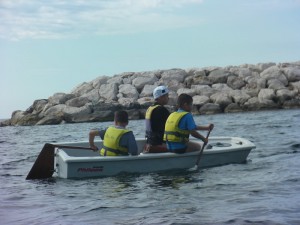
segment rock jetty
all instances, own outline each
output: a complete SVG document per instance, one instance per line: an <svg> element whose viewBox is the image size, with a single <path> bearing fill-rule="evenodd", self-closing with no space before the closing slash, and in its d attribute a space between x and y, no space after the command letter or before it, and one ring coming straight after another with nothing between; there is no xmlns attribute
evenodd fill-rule
<svg viewBox="0 0 300 225"><path fill-rule="evenodd" d="M77 86L69 93L56 93L47 99L35 100L31 106L25 111L16 110L12 114L11 119L2 122L0 126L14 125L43 125L71 123L112 121L114 112L121 109L128 111L131 119L143 119L147 108L153 103L152 92L157 85L166 85L170 89L168 109L175 111L177 97L182 93L187 93L193 97L193 114L210 114L260 110L271 109L300 108L300 61L288 63L272 63L246 64L238 66L196 68L186 69L175 69L140 72L128 72L111 76L101 76L89 82L85 82Z"/></svg>

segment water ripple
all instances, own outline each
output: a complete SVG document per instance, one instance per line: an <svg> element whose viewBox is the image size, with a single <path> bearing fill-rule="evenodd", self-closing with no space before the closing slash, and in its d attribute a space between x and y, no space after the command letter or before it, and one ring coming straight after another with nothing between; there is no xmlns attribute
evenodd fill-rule
<svg viewBox="0 0 300 225"><path fill-rule="evenodd" d="M6 127L0 128L0 145L1 163L0 178L1 186L0 210L1 224L102 224L201 224L210 225L225 224L294 225L299 224L300 199L299 194L300 184L299 173L300 150L299 135L299 110L287 110L279 113L274 111L195 116L195 121L200 124L214 123L215 127L211 136L239 136L249 139L255 143L257 148L252 150L246 164L234 164L200 170L195 172L185 171L174 171L174 173L124 174L114 177L90 179L69 179L53 178L41 180L24 180L44 144L48 142L61 142L79 140L87 140L89 130L93 128L104 128L112 122L98 123L68 124L61 125L28 127ZM144 121L130 121L129 128L134 130L135 134L144 136Z"/></svg>

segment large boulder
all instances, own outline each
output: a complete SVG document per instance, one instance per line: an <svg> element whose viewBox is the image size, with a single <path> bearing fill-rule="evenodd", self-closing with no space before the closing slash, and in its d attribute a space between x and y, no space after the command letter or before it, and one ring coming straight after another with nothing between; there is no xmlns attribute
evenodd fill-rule
<svg viewBox="0 0 300 225"><path fill-rule="evenodd" d="M260 75L262 79L263 78L267 80L267 81L270 80L274 79L279 80L286 86L287 84L288 86L288 81L286 77L283 73L281 69L280 69L276 66L272 66L262 72Z"/></svg>
<svg viewBox="0 0 300 225"><path fill-rule="evenodd" d="M123 84L119 86L119 98L129 98L135 100L137 100L139 96L139 92L137 90L133 85L129 84Z"/></svg>
<svg viewBox="0 0 300 225"><path fill-rule="evenodd" d="M137 99L131 98L121 97L119 98L118 99L118 103L121 105L126 107L131 106L131 105L136 103L137 101Z"/></svg>
<svg viewBox="0 0 300 225"><path fill-rule="evenodd" d="M73 94L57 93L53 94L55 95L49 97L48 99L48 103L52 105L64 104L66 104L64 103L70 99L74 98L76 96Z"/></svg>
<svg viewBox="0 0 300 225"><path fill-rule="evenodd" d="M114 112L116 111L110 110L106 110L99 112L99 111L91 113L92 114L84 114L78 118L76 119L78 123L79 122L100 122L113 121L114 119Z"/></svg>
<svg viewBox="0 0 300 225"><path fill-rule="evenodd" d="M93 84L91 83L84 82L82 83L76 87L71 91L71 94L73 94L78 97L86 93L87 93L93 89L94 89Z"/></svg>
<svg viewBox="0 0 300 225"><path fill-rule="evenodd" d="M218 92L217 90L212 88L208 85L193 85L192 84L191 89L195 90L196 94L199 95L207 96L208 97L217 92Z"/></svg>
<svg viewBox="0 0 300 225"><path fill-rule="evenodd" d="M208 77L210 81L214 84L217 83L227 83L227 79L230 74L229 72L222 69L216 69L218 70L213 70L213 71L209 73Z"/></svg>
<svg viewBox="0 0 300 225"><path fill-rule="evenodd" d="M177 102L178 96L176 92L171 90L169 93L169 98L168 105L171 105L176 106L177 104Z"/></svg>
<svg viewBox="0 0 300 225"><path fill-rule="evenodd" d="M276 95L275 96L275 91L272 89L261 89L258 95L258 99L260 103L268 104L272 104L274 102Z"/></svg>
<svg viewBox="0 0 300 225"><path fill-rule="evenodd" d="M92 89L92 90L86 93L81 96L80 97L88 99L89 102L96 103L101 99L100 92L99 94L100 89Z"/></svg>
<svg viewBox="0 0 300 225"><path fill-rule="evenodd" d="M99 93L100 97L106 100L117 100L118 89L118 85L115 83L107 83L109 84L104 84L100 86Z"/></svg>
<svg viewBox="0 0 300 225"><path fill-rule="evenodd" d="M289 82L295 82L300 81L300 66L296 67L290 67L283 69L284 73L286 76Z"/></svg>
<svg viewBox="0 0 300 225"><path fill-rule="evenodd" d="M162 80L161 80L156 84L159 85L163 85L167 86L169 90L176 92L177 92L177 90L181 88L185 88L185 87L184 83L178 82L180 81L173 79L175 80L170 80L162 82Z"/></svg>
<svg viewBox="0 0 300 225"><path fill-rule="evenodd" d="M260 72L261 72L273 66L276 66L276 63L270 62L268 63L258 63L256 66Z"/></svg>
<svg viewBox="0 0 300 225"><path fill-rule="evenodd" d="M235 74L239 77L243 79L247 77L249 77L253 76L253 72L248 68L235 67L231 67L230 69L229 67L229 71L233 74Z"/></svg>
<svg viewBox="0 0 300 225"><path fill-rule="evenodd" d="M118 75L114 75L113 77L107 80L107 84L114 84L118 86L122 84L123 84L123 79L122 77ZM100 87L103 86L102 84Z"/></svg>
<svg viewBox="0 0 300 225"><path fill-rule="evenodd" d="M251 89L262 89L266 88L266 82L267 82L265 78L261 78L260 76L256 76L254 77L248 77L245 79L246 83L246 88Z"/></svg>
<svg viewBox="0 0 300 225"><path fill-rule="evenodd" d="M94 89L99 89L101 85L108 83L106 82L111 78L107 76L101 76L99 77L98 77L95 79L91 81L91 83Z"/></svg>
<svg viewBox="0 0 300 225"><path fill-rule="evenodd" d="M297 92L293 90L283 89L276 91L276 95L279 102L282 103L283 103L288 100L291 100L296 96Z"/></svg>
<svg viewBox="0 0 300 225"><path fill-rule="evenodd" d="M86 97L77 97L72 99L71 99L66 102L67 107L68 106L75 107L81 107L85 105L91 101Z"/></svg>
<svg viewBox="0 0 300 225"><path fill-rule="evenodd" d="M122 77L123 83L124 84L132 84L132 82L138 75L137 73L131 72L125 72L119 75Z"/></svg>
<svg viewBox="0 0 300 225"><path fill-rule="evenodd" d="M37 114L31 114L26 112L20 111L19 110L14 112L13 111L12 119L11 117L10 124L13 125L26 126L30 125L34 125L42 118Z"/></svg>
<svg viewBox="0 0 300 225"><path fill-rule="evenodd" d="M27 114L29 114L25 112L20 110L17 110L12 113L10 124L11 123L13 125L17 125L19 120Z"/></svg>
<svg viewBox="0 0 300 225"><path fill-rule="evenodd" d="M236 103L232 103L228 105L224 110L225 113L231 113L242 112L243 110L240 106L240 105Z"/></svg>
<svg viewBox="0 0 300 225"><path fill-rule="evenodd" d="M222 111L219 105L214 103L208 103L204 105L199 109L199 113L202 114L212 114L221 113Z"/></svg>
<svg viewBox="0 0 300 225"><path fill-rule="evenodd" d="M180 88L177 90L177 94L178 96L182 94L187 94L193 97L195 94L196 96L196 91L194 89L184 88Z"/></svg>
<svg viewBox="0 0 300 225"><path fill-rule="evenodd" d="M56 105L49 108L44 108L44 109L40 114L41 117L59 117L57 118L63 117L64 111L64 110L67 106L64 104L58 104L60 105Z"/></svg>
<svg viewBox="0 0 300 225"><path fill-rule="evenodd" d="M212 101L214 103L220 106L221 109L223 109L228 106L228 105L232 103L232 99L230 95L228 93L224 92L225 93L221 92L217 92L219 93L216 93L210 96L210 98Z"/></svg>
<svg viewBox="0 0 300 225"><path fill-rule="evenodd" d="M139 92L143 89L146 84L148 84L153 85L158 79L156 75L156 73L150 72L141 72L134 80L133 78L132 84Z"/></svg>
<svg viewBox="0 0 300 225"><path fill-rule="evenodd" d="M282 107L286 109L288 109L299 108L300 106L300 97L294 99L288 100L287 100L284 102Z"/></svg>
<svg viewBox="0 0 300 225"><path fill-rule="evenodd" d="M148 108L149 106L153 104L154 100L153 98L149 97L141 97L143 98L139 98L137 101L140 106L144 108Z"/></svg>
<svg viewBox="0 0 300 225"><path fill-rule="evenodd" d="M63 123L63 117L61 114L60 116L54 115L50 115L46 116L39 120L36 124L37 125L52 125L59 124Z"/></svg>
<svg viewBox="0 0 300 225"><path fill-rule="evenodd" d="M188 75L186 71L181 69L171 69L169 70L165 70L161 75L161 80L164 81L162 82L167 84L169 83L173 80L175 80L179 82L179 83L183 83L184 80Z"/></svg>
<svg viewBox="0 0 300 225"><path fill-rule="evenodd" d="M270 109L274 109L278 108L278 106L275 102L271 101L260 101L258 97L255 97L251 98L241 107L245 110L250 111L265 110Z"/></svg>
<svg viewBox="0 0 300 225"><path fill-rule="evenodd" d="M210 102L210 98L206 96L205 96L195 95L197 96L193 96L193 104L197 106L201 106L205 104Z"/></svg>
<svg viewBox="0 0 300 225"><path fill-rule="evenodd" d="M271 89L277 90L284 89L285 87L285 86L280 80L274 79L270 79L272 80L268 80L267 83L268 88Z"/></svg>
<svg viewBox="0 0 300 225"><path fill-rule="evenodd" d="M233 90L229 92L229 96L233 99L233 102L238 104L241 105L248 101L251 97L250 95L249 95L245 92L241 90Z"/></svg>
<svg viewBox="0 0 300 225"><path fill-rule="evenodd" d="M212 85L213 90L214 88L216 92L228 92L234 90L227 85L228 84L217 83L215 84Z"/></svg>
<svg viewBox="0 0 300 225"><path fill-rule="evenodd" d="M234 76L229 76L227 80L227 84L230 88L235 89L240 89L245 86L246 83L245 82L243 78L242 77Z"/></svg>
<svg viewBox="0 0 300 225"><path fill-rule="evenodd" d="M11 119L7 119L3 121L0 121L0 127L10 126L14 124L11 124Z"/></svg>
<svg viewBox="0 0 300 225"><path fill-rule="evenodd" d="M76 107L66 106L63 111L64 114L63 117L66 122L73 123L79 122L83 122L85 121L81 119L87 115L92 113L92 108L90 104L86 104L85 106L80 107Z"/></svg>
<svg viewBox="0 0 300 225"><path fill-rule="evenodd" d="M300 81L296 82L291 82L290 85L293 89L298 90L298 93L300 93Z"/></svg>
<svg viewBox="0 0 300 225"><path fill-rule="evenodd" d="M143 88L139 96L140 98L147 97L153 97L153 90L158 86L156 85L152 85L146 84Z"/></svg>
<svg viewBox="0 0 300 225"><path fill-rule="evenodd" d="M47 105L48 101L47 99L38 99L40 100L35 100L32 106L31 106L25 111L28 113L37 114L41 112L44 108Z"/></svg>
<svg viewBox="0 0 300 225"><path fill-rule="evenodd" d="M105 103L107 102L98 102L97 104L93 105L93 113L100 113L104 111L115 111L123 109L121 108L123 107L119 104L115 102Z"/></svg>
<svg viewBox="0 0 300 225"><path fill-rule="evenodd" d="M208 77L208 73L209 73L208 71L204 69L199 69L201 70L196 70L194 71L194 75L192 76L192 80L191 80L189 85L212 85L213 83Z"/></svg>

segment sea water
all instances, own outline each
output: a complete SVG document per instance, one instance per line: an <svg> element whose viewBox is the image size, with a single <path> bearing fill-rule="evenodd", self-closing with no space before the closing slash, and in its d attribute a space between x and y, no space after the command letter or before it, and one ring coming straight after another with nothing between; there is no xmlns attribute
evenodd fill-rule
<svg viewBox="0 0 300 225"><path fill-rule="evenodd" d="M1 166L0 177L0 224L71 224L183 224L262 224L267 225L284 224L291 225L300 223L300 109L294 110L283 110L195 116L195 120L198 125L216 124L210 136L236 136L248 139L255 143L256 149L252 149L246 164L234 164L205 169L195 172L189 171L118 176L114 177L72 180L57 178L42 180L24 180L45 143L50 142L68 142L88 140L88 131L93 128L105 128L113 122L34 126L10 127L0 127L0 162ZM145 130L143 120L130 121L128 128L133 130L136 137L143 137Z"/></svg>

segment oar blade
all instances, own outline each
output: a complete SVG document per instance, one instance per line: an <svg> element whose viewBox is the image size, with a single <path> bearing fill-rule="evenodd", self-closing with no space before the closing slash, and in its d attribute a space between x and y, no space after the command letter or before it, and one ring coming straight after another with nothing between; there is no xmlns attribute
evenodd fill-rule
<svg viewBox="0 0 300 225"><path fill-rule="evenodd" d="M26 178L26 180L35 179L39 179L48 178L52 177L52 176L54 172L54 158L55 146L52 145L47 143L48 144L45 144L43 148L35 162L29 173Z"/></svg>

